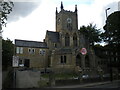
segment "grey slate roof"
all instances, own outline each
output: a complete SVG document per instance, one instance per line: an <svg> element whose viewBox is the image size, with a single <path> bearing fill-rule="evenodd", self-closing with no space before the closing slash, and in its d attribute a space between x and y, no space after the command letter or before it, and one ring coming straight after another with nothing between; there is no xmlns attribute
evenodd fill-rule
<svg viewBox="0 0 120 90"><path fill-rule="evenodd" d="M55 43L59 42L59 32L48 31L48 29L46 34L48 35L49 40L50 40Z"/></svg>
<svg viewBox="0 0 120 90"><path fill-rule="evenodd" d="M15 45L18 46L24 47L28 47L41 48L47 48L47 46L45 42L32 41L25 40L21 40L15 39Z"/></svg>

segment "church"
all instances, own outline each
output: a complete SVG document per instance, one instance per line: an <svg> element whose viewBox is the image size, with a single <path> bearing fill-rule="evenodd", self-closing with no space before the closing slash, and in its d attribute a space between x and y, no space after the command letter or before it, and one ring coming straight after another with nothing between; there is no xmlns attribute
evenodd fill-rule
<svg viewBox="0 0 120 90"><path fill-rule="evenodd" d="M16 52L15 55L19 57L19 65L23 64L24 66L25 67L30 68L34 68L45 69L49 68L55 71L56 72L75 72L79 71L88 72L97 71L98 63L98 62L95 55L93 50L89 44L85 39L85 37L80 31L78 28L78 14L77 5L75 5L75 9L74 11L70 11L64 10L64 7L62 1L61 3L60 9L59 13L56 7L56 31L50 31L48 30L47 29L45 38L43 42L34 41L22 40L15 39Z"/></svg>

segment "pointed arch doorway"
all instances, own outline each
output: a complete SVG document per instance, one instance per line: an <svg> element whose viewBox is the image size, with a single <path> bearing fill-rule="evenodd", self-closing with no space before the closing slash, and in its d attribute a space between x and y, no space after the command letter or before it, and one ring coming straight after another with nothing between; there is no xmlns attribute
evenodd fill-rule
<svg viewBox="0 0 120 90"><path fill-rule="evenodd" d="M89 57L90 56L86 55L85 60L85 67L88 67L86 68L90 67L90 62Z"/></svg>
<svg viewBox="0 0 120 90"><path fill-rule="evenodd" d="M81 66L81 57L79 53L76 57L76 66L82 67Z"/></svg>

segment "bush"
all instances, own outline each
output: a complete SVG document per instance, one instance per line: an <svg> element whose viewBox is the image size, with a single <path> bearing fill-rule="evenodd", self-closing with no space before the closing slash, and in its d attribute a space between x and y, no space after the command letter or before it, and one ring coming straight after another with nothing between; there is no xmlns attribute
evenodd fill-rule
<svg viewBox="0 0 120 90"><path fill-rule="evenodd" d="M38 83L38 84L40 88L43 87L47 87L49 85L48 81L42 80L41 79Z"/></svg>

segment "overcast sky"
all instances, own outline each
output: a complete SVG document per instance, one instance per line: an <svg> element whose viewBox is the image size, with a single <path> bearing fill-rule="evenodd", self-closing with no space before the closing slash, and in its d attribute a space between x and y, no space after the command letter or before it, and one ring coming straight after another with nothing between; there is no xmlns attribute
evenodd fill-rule
<svg viewBox="0 0 120 90"><path fill-rule="evenodd" d="M13 0L18 2L14 2L14 5L13 10L9 16L8 17L8 23L6 28L3 28L3 32L2 34L4 39L8 38L14 41L14 39L30 40L37 41L43 41L44 37L45 39L46 30L55 31L55 15L56 8L57 6L58 10L59 13L60 9L61 0ZM108 11L108 15L118 10L118 1L120 0L62 0L65 11L66 10L74 11L75 10L75 6L77 3L78 13L78 29L83 25L87 26L90 23L96 24L98 29L104 30L102 28L105 23L105 18L106 20L105 13L105 9L109 7L110 8L112 8Z"/></svg>

